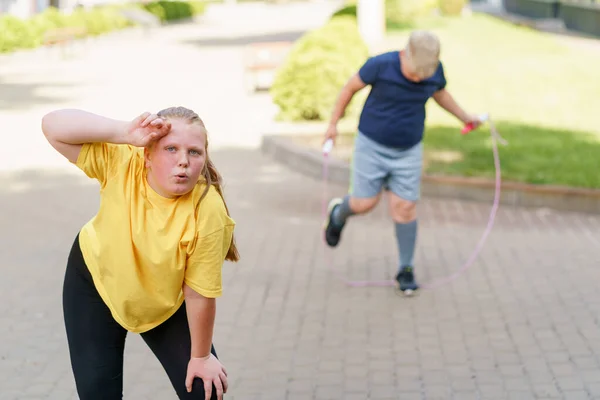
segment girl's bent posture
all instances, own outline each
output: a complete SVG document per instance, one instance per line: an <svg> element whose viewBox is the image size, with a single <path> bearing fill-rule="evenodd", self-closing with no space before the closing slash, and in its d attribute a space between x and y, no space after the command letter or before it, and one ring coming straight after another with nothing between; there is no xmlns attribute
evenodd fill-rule
<svg viewBox="0 0 600 400"><path fill-rule="evenodd" d="M209 157L206 128L198 115L187 109L178 107L166 109L156 114L145 113L130 122L114 120L79 110L58 110L45 115L42 121L42 129L50 144L89 177L99 180L101 200L98 212L78 233L68 258L63 293L63 309L71 361L79 397L84 400L103 399L122 399L124 346L127 331L139 333L163 366L180 399L222 399L227 390L227 372L216 356L212 341L216 309L215 299L222 294L221 271L224 260L239 261L233 233L235 222L230 218L221 187L221 178Z"/></svg>

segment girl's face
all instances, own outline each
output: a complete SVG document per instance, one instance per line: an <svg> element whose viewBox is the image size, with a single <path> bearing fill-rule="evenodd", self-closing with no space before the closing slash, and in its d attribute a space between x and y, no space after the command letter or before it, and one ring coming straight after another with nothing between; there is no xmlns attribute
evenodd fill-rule
<svg viewBox="0 0 600 400"><path fill-rule="evenodd" d="M200 124L191 124L178 119L171 119L171 131L155 143L149 148L145 148L145 164L148 171L147 177L149 185L159 194L164 197L172 198L189 193L197 183L205 165L206 159L206 132Z"/></svg>

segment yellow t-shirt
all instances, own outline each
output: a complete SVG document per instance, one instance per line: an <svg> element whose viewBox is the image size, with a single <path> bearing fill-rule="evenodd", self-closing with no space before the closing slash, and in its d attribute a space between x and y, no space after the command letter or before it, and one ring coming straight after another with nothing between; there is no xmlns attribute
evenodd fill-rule
<svg viewBox="0 0 600 400"><path fill-rule="evenodd" d="M100 143L84 144L75 164L88 176L99 180L101 197L98 213L81 229L79 241L83 256L99 293L117 322L131 332L145 332L167 320L183 303L183 282L205 297L214 298L222 294L221 269L232 239L235 223L227 214L222 198L212 185L203 201L199 201L205 187L204 182L199 182L192 192L174 199L163 198L146 183L143 149L131 146Z"/></svg>

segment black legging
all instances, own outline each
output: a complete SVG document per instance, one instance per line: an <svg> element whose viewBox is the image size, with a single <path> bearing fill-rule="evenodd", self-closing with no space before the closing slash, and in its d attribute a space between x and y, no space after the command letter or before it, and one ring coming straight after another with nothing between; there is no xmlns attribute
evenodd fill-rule
<svg viewBox="0 0 600 400"><path fill-rule="evenodd" d="M116 322L94 286L91 275L84 261L79 245L78 235L70 252L67 265L63 290L63 310L70 355L78 395L81 400L113 400L122 399L123 381L123 355L127 331ZM186 312L185 302L172 317L157 327L140 335L161 363L180 399L205 399L205 394L202 379L195 378L191 393L186 390L185 381L191 349L191 342ZM216 400L216 390L213 385L212 399ZM214 346L210 351L216 356Z"/></svg>

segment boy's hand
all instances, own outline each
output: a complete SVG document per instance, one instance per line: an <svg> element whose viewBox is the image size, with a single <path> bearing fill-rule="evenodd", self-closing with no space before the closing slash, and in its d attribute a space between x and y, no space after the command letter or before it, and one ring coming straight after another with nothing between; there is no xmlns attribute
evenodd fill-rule
<svg viewBox="0 0 600 400"><path fill-rule="evenodd" d="M472 126L472 129L476 129L483 123L478 115L473 115L467 114L463 121L464 124Z"/></svg>
<svg viewBox="0 0 600 400"><path fill-rule="evenodd" d="M171 128L171 124L170 122L159 117L155 114L151 114L147 112L137 117L127 126L125 134L125 143L139 147L145 147L168 134Z"/></svg>
<svg viewBox="0 0 600 400"><path fill-rule="evenodd" d="M325 134L325 137L323 141L323 145L327 140L331 139L335 144L335 140L338 134L337 127L336 125L332 124L330 125L329 125L327 130Z"/></svg>

